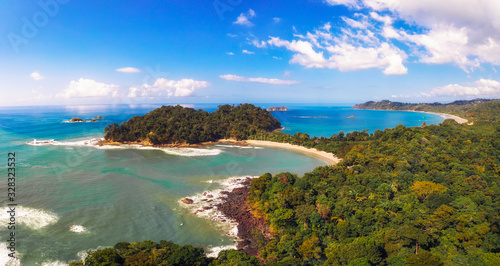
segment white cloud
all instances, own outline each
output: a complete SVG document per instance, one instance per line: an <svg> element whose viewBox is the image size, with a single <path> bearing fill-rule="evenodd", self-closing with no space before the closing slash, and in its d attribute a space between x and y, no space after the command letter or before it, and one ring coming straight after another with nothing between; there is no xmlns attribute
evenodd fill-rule
<svg viewBox="0 0 500 266"><path fill-rule="evenodd" d="M38 71L36 71L32 73L31 72L30 76L33 80L37 80L36 81L45 79L45 77L41 75Z"/></svg>
<svg viewBox="0 0 500 266"><path fill-rule="evenodd" d="M234 38L238 36L238 35L227 33L227 36L230 37Z"/></svg>
<svg viewBox="0 0 500 266"><path fill-rule="evenodd" d="M131 67L126 67L124 68L120 68L116 69L117 72L130 73L139 73L140 71L139 69Z"/></svg>
<svg viewBox="0 0 500 266"><path fill-rule="evenodd" d="M281 18L277 17L273 17L273 21L274 23L278 23L281 22Z"/></svg>
<svg viewBox="0 0 500 266"><path fill-rule="evenodd" d="M273 59L279 60L283 60L282 59L281 57L273 56Z"/></svg>
<svg viewBox="0 0 500 266"><path fill-rule="evenodd" d="M344 5L353 8L359 8L359 4L358 4L357 0L325 0L326 3L333 6L336 5Z"/></svg>
<svg viewBox="0 0 500 266"><path fill-rule="evenodd" d="M246 50L245 49L241 51L243 52L241 53L248 54L255 54L255 52Z"/></svg>
<svg viewBox="0 0 500 266"><path fill-rule="evenodd" d="M486 96L493 97L491 96L500 97L500 82L495 80L485 79L481 79L472 83L467 86L463 86L456 84L451 84L433 89L430 93L422 93L422 96L428 97L443 96L474 96L472 97Z"/></svg>
<svg viewBox="0 0 500 266"><path fill-rule="evenodd" d="M296 52L289 63L296 63L304 66L307 68L325 68L338 69L341 71L350 71L373 68L384 68L384 74L390 75L395 74L406 74L408 69L402 64L406 58L406 54L394 46L387 43L383 43L374 47L369 47L355 46L344 41L340 41L337 45L331 45L325 48L324 51L317 52L313 49L313 45L306 41L286 41L272 36L268 43L277 47L284 47L291 51ZM324 52L330 53L330 57L325 59Z"/></svg>
<svg viewBox="0 0 500 266"><path fill-rule="evenodd" d="M210 84L206 81L197 81L192 79L170 80L164 78L160 78L155 81L153 85L145 84L141 86L137 87L130 87L128 97L130 98L143 97L148 98L165 97L169 98L173 96L178 97L182 97L191 96L197 88L198 89L208 87Z"/></svg>
<svg viewBox="0 0 500 266"><path fill-rule="evenodd" d="M366 29L368 26L366 22L362 22L351 19L346 17L342 17L342 20L350 26L350 27L355 28ZM329 32L329 29L328 30Z"/></svg>
<svg viewBox="0 0 500 266"><path fill-rule="evenodd" d="M260 41L260 43L258 39L249 40L251 39L247 38L248 43L253 45L258 48L265 48L267 47L267 43L264 41Z"/></svg>
<svg viewBox="0 0 500 266"><path fill-rule="evenodd" d="M247 82L253 82L270 84L277 85L291 85L299 83L298 81L288 80L275 79L261 78L250 78L234 75L228 74L226 75L220 75L219 77L226 80L230 81Z"/></svg>
<svg viewBox="0 0 500 266"><path fill-rule="evenodd" d="M230 55L234 55L234 53L232 52L226 52L226 54Z"/></svg>
<svg viewBox="0 0 500 266"><path fill-rule="evenodd" d="M71 81L67 89L61 93L57 95L57 97L68 98L74 98L97 97L118 97L118 91L119 87L118 85L101 83L88 79L81 78L77 81Z"/></svg>
<svg viewBox="0 0 500 266"><path fill-rule="evenodd" d="M250 19L256 16L256 14L253 9L248 9L250 10L246 13L241 13L233 23L234 24L236 24L250 27L254 25L249 19Z"/></svg>

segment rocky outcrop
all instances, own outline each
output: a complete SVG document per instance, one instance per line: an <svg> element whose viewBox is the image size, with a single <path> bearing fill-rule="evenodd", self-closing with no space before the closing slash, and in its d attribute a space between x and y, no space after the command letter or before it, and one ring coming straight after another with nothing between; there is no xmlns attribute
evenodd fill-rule
<svg viewBox="0 0 500 266"><path fill-rule="evenodd" d="M84 120L78 117L75 117L71 118L70 122L84 122Z"/></svg>
<svg viewBox="0 0 500 266"><path fill-rule="evenodd" d="M253 215L250 207L247 202L248 197L250 193L250 189L251 179L249 178L243 183L244 187L236 188L227 194L227 200L221 204L218 204L217 207L225 216L234 220L238 223L238 236L242 241L239 242L237 246L238 250L243 251L249 255L254 256L258 256L258 242L255 236L252 232L254 229L266 239L266 242L273 237L270 231L269 226L263 218L258 218Z"/></svg>
<svg viewBox="0 0 500 266"><path fill-rule="evenodd" d="M280 107L271 107L267 109L268 112L275 111L288 111L288 109L284 106Z"/></svg>
<svg viewBox="0 0 500 266"><path fill-rule="evenodd" d="M347 117L349 118L355 118L355 116L353 115L351 116Z"/></svg>
<svg viewBox="0 0 500 266"><path fill-rule="evenodd" d="M95 119L103 119L102 116L98 115Z"/></svg>
<svg viewBox="0 0 500 266"><path fill-rule="evenodd" d="M187 204L192 204L195 202L191 199L186 197L185 199L184 197L181 201L182 203Z"/></svg>

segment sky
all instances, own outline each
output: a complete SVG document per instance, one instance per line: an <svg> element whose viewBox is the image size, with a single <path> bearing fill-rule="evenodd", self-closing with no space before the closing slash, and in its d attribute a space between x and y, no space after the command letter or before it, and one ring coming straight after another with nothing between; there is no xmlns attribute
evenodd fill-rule
<svg viewBox="0 0 500 266"><path fill-rule="evenodd" d="M383 99L406 102L449 102L460 99L500 98L500 0L288 0L260 1L238 0L165 0L161 1L87 0L5 0L0 2L0 106L95 104L185 103L355 103Z"/></svg>

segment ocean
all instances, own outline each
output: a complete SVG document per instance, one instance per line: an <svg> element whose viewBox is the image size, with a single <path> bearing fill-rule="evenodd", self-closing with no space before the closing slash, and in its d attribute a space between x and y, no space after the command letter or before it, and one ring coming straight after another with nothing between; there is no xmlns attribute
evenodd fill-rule
<svg viewBox="0 0 500 266"><path fill-rule="evenodd" d="M81 259L89 250L111 246L120 241L134 242L149 239L154 241L171 240L179 244L191 244L203 247L210 251L233 246L234 238L227 233L230 226L192 214L193 210L182 205L179 200L185 197L199 197L204 191L213 191L227 186L230 178L246 176L258 176L268 172L275 174L286 171L300 175L326 163L316 158L297 152L273 148L251 147L244 148L230 145L218 145L202 149L154 149L135 147L97 147L87 144L92 138L102 138L104 128L111 123L120 123L136 115L142 115L162 105L85 105L81 106L9 107L0 107L0 148L4 163L0 165L3 173L0 182L0 243L0 265L66 265L71 261ZM345 132L391 128L401 124L408 126L420 126L423 122L436 125L444 120L438 115L409 112L357 110L346 107L322 105L286 104L290 111L272 113L282 124L284 133L304 132L312 136L329 136L340 131ZM14 201L9 201L7 176L8 172L7 159L9 153L15 153L15 192ZM15 203L15 230L9 230L8 225L11 220L8 203ZM184 106L211 111L216 110L218 104L192 104ZM99 115L104 118L94 123L88 122L68 123L73 116L87 120ZM14 242L16 259L10 259L8 247ZM283 104L255 104L262 107L281 106ZM6 241L14 231L16 241ZM35 139L38 145L27 145Z"/></svg>

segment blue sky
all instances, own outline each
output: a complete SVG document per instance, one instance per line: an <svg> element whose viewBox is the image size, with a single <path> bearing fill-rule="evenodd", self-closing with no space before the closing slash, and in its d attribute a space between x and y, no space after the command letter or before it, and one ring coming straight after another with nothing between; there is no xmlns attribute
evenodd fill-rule
<svg viewBox="0 0 500 266"><path fill-rule="evenodd" d="M286 1L211 0L207 1L147 1L8 0L0 2L0 106L112 103L232 103L248 102L259 103L352 103L385 99L407 102L447 102L457 99L496 98L500 96L500 21L500 0L471 1L467 0L308 0Z"/></svg>

